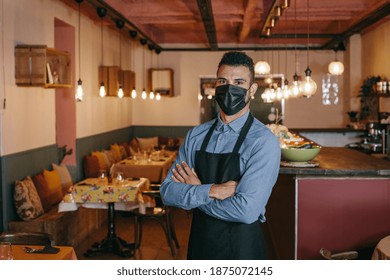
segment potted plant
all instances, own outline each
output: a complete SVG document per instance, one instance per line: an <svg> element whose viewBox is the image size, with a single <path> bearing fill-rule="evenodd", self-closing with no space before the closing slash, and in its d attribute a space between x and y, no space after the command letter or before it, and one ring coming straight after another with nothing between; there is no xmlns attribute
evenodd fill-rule
<svg viewBox="0 0 390 280"><path fill-rule="evenodd" d="M361 86L359 92L361 93L358 95L360 98L361 106L361 110L359 118L361 122L362 121L366 120L369 118L372 120L377 119L378 111L378 99L375 93L376 93L376 83L380 81L382 77L378 76L370 76L365 80L364 80L362 85Z"/></svg>

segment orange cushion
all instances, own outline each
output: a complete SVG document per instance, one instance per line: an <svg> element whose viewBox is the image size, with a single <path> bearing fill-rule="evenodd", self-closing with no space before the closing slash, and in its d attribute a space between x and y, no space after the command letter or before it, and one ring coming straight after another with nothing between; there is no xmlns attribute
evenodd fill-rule
<svg viewBox="0 0 390 280"><path fill-rule="evenodd" d="M96 156L98 158L100 169L108 170L109 167L110 169L110 163L107 156L103 153L99 151L94 151L96 152L92 152L91 155Z"/></svg>
<svg viewBox="0 0 390 280"><path fill-rule="evenodd" d="M50 188L54 186L49 186L49 185L43 173L40 173L33 176L32 175L32 179L39 195L43 208L45 212L49 211L51 208L62 200L61 182L57 187L59 189Z"/></svg>
<svg viewBox="0 0 390 280"><path fill-rule="evenodd" d="M99 162L97 157L96 156L88 155L84 157L83 165L84 169L84 176L87 178L94 178L98 177L99 172L100 168Z"/></svg>
<svg viewBox="0 0 390 280"><path fill-rule="evenodd" d="M111 146L110 144L110 149L114 151L115 151L116 159L116 161L120 161L122 157L120 149L118 145L119 144L112 144Z"/></svg>

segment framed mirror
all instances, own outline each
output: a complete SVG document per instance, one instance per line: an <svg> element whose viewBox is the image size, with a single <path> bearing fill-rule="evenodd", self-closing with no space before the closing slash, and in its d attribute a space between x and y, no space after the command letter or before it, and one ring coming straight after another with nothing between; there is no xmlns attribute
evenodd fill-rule
<svg viewBox="0 0 390 280"><path fill-rule="evenodd" d="M157 69L155 68L151 68L148 70L149 82L149 90L152 90L155 94L159 93L162 96L170 96L170 97L174 96L173 75L173 70L169 68L161 68Z"/></svg>

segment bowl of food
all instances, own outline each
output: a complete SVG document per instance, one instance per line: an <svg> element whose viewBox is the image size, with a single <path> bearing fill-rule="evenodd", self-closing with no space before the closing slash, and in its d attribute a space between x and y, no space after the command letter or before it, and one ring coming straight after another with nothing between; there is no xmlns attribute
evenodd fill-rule
<svg viewBox="0 0 390 280"><path fill-rule="evenodd" d="M283 147L281 148L282 160L284 160L292 162L307 162L313 160L319 153L321 149L321 146L312 144L311 143L308 143L297 146L289 146Z"/></svg>

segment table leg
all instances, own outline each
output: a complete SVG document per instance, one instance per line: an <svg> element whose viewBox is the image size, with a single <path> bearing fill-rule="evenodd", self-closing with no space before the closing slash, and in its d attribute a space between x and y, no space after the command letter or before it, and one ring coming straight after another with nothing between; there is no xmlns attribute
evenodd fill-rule
<svg viewBox="0 0 390 280"><path fill-rule="evenodd" d="M99 243L95 243L85 254L86 257L90 257L94 256L99 255L105 252L111 252L116 254L122 257L128 258L134 256L135 252L135 243L129 243L117 236L115 230L115 210L114 203L108 203L108 233L105 239L104 239Z"/></svg>

